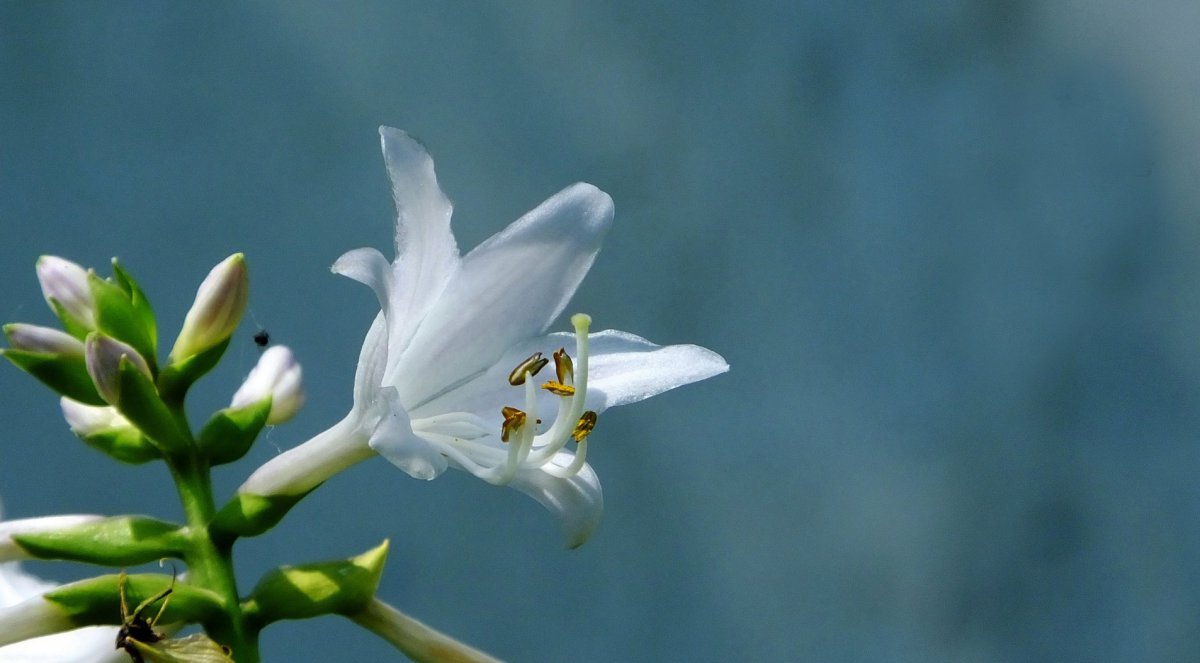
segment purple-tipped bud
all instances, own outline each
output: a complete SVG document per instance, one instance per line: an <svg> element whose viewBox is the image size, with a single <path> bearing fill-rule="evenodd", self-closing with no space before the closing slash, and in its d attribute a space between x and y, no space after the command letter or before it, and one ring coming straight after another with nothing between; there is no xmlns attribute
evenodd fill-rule
<svg viewBox="0 0 1200 663"><path fill-rule="evenodd" d="M88 281L88 271L74 262L55 256L40 256L36 264L36 272L44 297L56 314L60 312L55 306L56 302L65 314L86 329L96 329L95 302Z"/></svg>
<svg viewBox="0 0 1200 663"><path fill-rule="evenodd" d="M70 335L57 329L22 323L13 323L2 327L12 349L33 353L50 355L67 356L84 356L84 346L82 342Z"/></svg>
<svg viewBox="0 0 1200 663"><path fill-rule="evenodd" d="M213 268L198 289L194 303L185 318L183 326L171 352L173 361L181 361L215 346L229 338L239 323L248 300L248 276L243 254L239 253L230 256Z"/></svg>
<svg viewBox="0 0 1200 663"><path fill-rule="evenodd" d="M302 374L301 367L287 346L274 346L264 352L256 365L232 399L231 406L236 408L259 402L268 397L272 398L271 410L267 419L267 424L277 424L289 420L299 411L305 400L305 395L302 385Z"/></svg>
<svg viewBox="0 0 1200 663"><path fill-rule="evenodd" d="M129 345L97 332L88 335L85 344L85 354L87 369L100 396L111 405L118 406L120 398L120 369L122 357L130 362L149 379L154 379L145 359Z"/></svg>

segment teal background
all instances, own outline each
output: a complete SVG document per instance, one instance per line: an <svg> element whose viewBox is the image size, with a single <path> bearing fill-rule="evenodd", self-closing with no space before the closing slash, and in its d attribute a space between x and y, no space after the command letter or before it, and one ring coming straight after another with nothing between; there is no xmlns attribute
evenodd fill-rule
<svg viewBox="0 0 1200 663"><path fill-rule="evenodd" d="M695 342L724 354L731 373L602 416L589 459L605 484L605 521L582 550L565 551L553 520L531 500L456 472L424 484L375 459L335 478L306 500L278 530L237 547L245 587L272 565L356 554L389 537L393 548L380 595L420 619L511 661L1190 661L1200 659L1200 351L1200 79L1196 74L1200 7L1190 2L933 1L909 3L821 2L120 3L3 2L0 15L0 320L50 323L32 268L43 252L103 268L115 254L146 284L168 346L202 277L223 256L244 250L252 273L252 308L221 369L197 389L194 419L225 403L258 356L251 337L261 325L302 360L311 401L295 422L271 430L244 461L219 472L218 494L231 492L256 465L329 426L348 410L355 357L377 305L368 290L327 270L344 250L373 245L391 256L393 211L375 130L380 123L408 129L429 146L454 211L460 248L469 249L571 181L591 181L614 196L618 215L604 249L570 309L661 343ZM75 512L180 514L162 467L121 468L73 439L48 392L11 367L0 369L0 490L9 518ZM266 661L400 660L389 648L342 618L277 625L263 635ZM91 570L33 563L35 572L65 580Z"/></svg>

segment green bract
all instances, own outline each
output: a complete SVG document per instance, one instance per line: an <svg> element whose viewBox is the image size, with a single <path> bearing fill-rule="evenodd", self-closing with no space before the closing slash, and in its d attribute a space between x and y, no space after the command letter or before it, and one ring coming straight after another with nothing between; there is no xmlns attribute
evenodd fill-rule
<svg viewBox="0 0 1200 663"><path fill-rule="evenodd" d="M207 373L218 363L229 344L229 338L212 347L177 361L172 357L160 373L158 380L159 390L163 400L175 404L182 403L189 388L201 377Z"/></svg>
<svg viewBox="0 0 1200 663"><path fill-rule="evenodd" d="M197 442L199 449L208 459L211 465L225 464L238 460L247 452L266 422L271 409L271 398L239 408L232 407L223 409L214 414L200 432Z"/></svg>
<svg viewBox="0 0 1200 663"><path fill-rule="evenodd" d="M112 266L116 283L128 296L133 310L150 341L151 348L156 347L157 337L157 330L156 321L151 307L147 298L141 288L128 272L120 265L117 259L113 257Z"/></svg>
<svg viewBox="0 0 1200 663"><path fill-rule="evenodd" d="M116 407L126 417L141 429L164 454L186 451L191 444L189 435L180 429L179 422L159 396L154 384L135 366L126 358L121 358L119 373L120 397Z"/></svg>
<svg viewBox="0 0 1200 663"><path fill-rule="evenodd" d="M266 574L243 605L246 618L261 626L285 619L303 619L329 614L351 615L363 611L374 597L382 572L388 549L388 542L384 541L381 545L358 556L349 559L278 568Z"/></svg>
<svg viewBox="0 0 1200 663"><path fill-rule="evenodd" d="M162 458L162 454L152 441L134 427L115 428L78 436L88 445L123 463L134 464L141 464Z"/></svg>
<svg viewBox="0 0 1200 663"><path fill-rule="evenodd" d="M105 404L87 371L83 356L53 355L30 352L12 348L2 349L2 354L17 367L31 375L57 393L81 402L93 405L101 405Z"/></svg>
<svg viewBox="0 0 1200 663"><path fill-rule="evenodd" d="M111 281L102 279L93 273L89 273L88 281L96 306L97 327L102 332L133 347L148 362L152 373L156 371L155 365L156 345L156 331L153 316L138 290L140 305L135 306L130 293Z"/></svg>
<svg viewBox="0 0 1200 663"><path fill-rule="evenodd" d="M243 493L239 493L217 513L210 524L210 530L214 539L221 541L231 541L239 537L257 536L274 527L292 507L307 495L307 491L298 495L287 495L261 496Z"/></svg>

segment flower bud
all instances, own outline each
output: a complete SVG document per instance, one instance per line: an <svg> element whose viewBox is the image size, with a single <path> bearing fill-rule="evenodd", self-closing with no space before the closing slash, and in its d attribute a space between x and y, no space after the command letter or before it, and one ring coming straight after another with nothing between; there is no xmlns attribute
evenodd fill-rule
<svg viewBox="0 0 1200 663"><path fill-rule="evenodd" d="M53 311L60 316L67 316L80 326L89 330L96 328L95 304L89 285L86 270L78 264L59 257L46 255L39 258L36 264L36 272L45 298Z"/></svg>
<svg viewBox="0 0 1200 663"><path fill-rule="evenodd" d="M51 355L82 357L84 352L84 344L71 335L57 329L22 323L13 323L2 327L12 349L38 354Z"/></svg>
<svg viewBox="0 0 1200 663"><path fill-rule="evenodd" d="M256 365L232 399L231 406L235 408L255 403L268 397L272 398L271 410L267 420L267 424L277 424L289 420L299 411L305 400L305 396L302 385L302 374L301 367L287 346L274 346L264 351Z"/></svg>
<svg viewBox="0 0 1200 663"><path fill-rule="evenodd" d="M124 357L149 380L153 381L153 377L145 359L132 347L127 344L97 332L88 335L85 344L85 354L87 369L101 397L111 405L118 406L120 399L120 373L121 361Z"/></svg>
<svg viewBox="0 0 1200 663"><path fill-rule="evenodd" d="M144 435L139 428L112 406L90 406L63 396L60 402L62 413L71 431L88 445L122 462L138 464L161 458L161 453Z"/></svg>
<svg viewBox="0 0 1200 663"><path fill-rule="evenodd" d="M101 520L103 516L93 515L61 515L55 516L0 521L0 562L8 562L33 558L33 554L15 541L14 537L52 533ZM0 661L6 660L0 655ZM0 606L4 602L0 600Z"/></svg>
<svg viewBox="0 0 1200 663"><path fill-rule="evenodd" d="M221 343L230 337L239 323L247 302L248 294L248 278L243 254L238 253L230 256L213 268L198 289L194 303L185 318L183 326L171 352L172 359L177 362L197 354Z"/></svg>
<svg viewBox="0 0 1200 663"><path fill-rule="evenodd" d="M113 407L105 406L98 407L85 404L63 397L60 404L63 416L72 432L80 437L86 437L109 431L130 429L137 430L132 424Z"/></svg>

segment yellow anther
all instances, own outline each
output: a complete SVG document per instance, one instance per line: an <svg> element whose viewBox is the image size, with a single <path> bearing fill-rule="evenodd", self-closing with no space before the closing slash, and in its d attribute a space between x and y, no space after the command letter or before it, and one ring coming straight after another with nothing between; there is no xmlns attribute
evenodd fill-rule
<svg viewBox="0 0 1200 663"><path fill-rule="evenodd" d="M556 373L559 383L565 384L569 382L573 382L574 369L572 360L563 347L553 353L553 357L556 365Z"/></svg>
<svg viewBox="0 0 1200 663"><path fill-rule="evenodd" d="M527 375L536 375L550 360L543 358L541 352L536 352L529 357L518 364L510 373L508 377L508 382L515 387L524 384Z"/></svg>
<svg viewBox="0 0 1200 663"><path fill-rule="evenodd" d="M543 384L541 388L559 396L571 396L575 394L575 389L573 386L553 381L548 381Z"/></svg>
<svg viewBox="0 0 1200 663"><path fill-rule="evenodd" d="M582 442L591 432L594 428L597 421L597 413L593 411L585 411L575 426L572 436L577 443Z"/></svg>
<svg viewBox="0 0 1200 663"><path fill-rule="evenodd" d="M504 419L502 426L501 438L502 442L508 442L511 434L525 425L527 417L526 413L516 408L506 406L502 408L502 415Z"/></svg>

